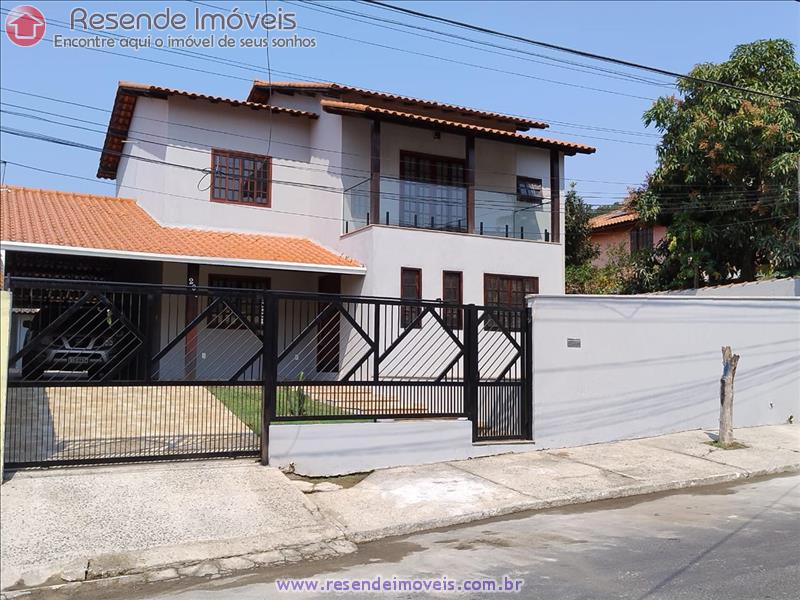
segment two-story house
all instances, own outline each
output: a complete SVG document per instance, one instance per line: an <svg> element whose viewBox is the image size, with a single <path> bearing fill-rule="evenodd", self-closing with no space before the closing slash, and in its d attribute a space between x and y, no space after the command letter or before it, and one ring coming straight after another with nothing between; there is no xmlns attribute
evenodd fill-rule
<svg viewBox="0 0 800 600"><path fill-rule="evenodd" d="M200 286L292 290L370 296L435 299L463 303L521 306L527 293L559 294L564 292L564 255L562 195L566 156L594 153L594 147L540 136L546 122L330 83L255 81L247 99L223 98L162 87L122 82L118 85L97 176L116 182L116 198L6 186L2 193L2 238L4 271L10 275ZM187 323L197 307L179 307ZM25 333L17 326L18 346ZM24 306L15 319L26 319Z"/></svg>
<svg viewBox="0 0 800 600"><path fill-rule="evenodd" d="M547 128L538 121L336 84L255 81L246 101L123 82L119 84L97 177L116 180L118 198L132 198L134 203L10 188L3 197L12 213L3 236L8 273L48 271L19 256L25 253L75 255L145 262L149 281L182 284L191 279L202 285L224 283L222 276L268 277L272 288L336 291L362 295L440 298L479 303L509 300L526 292L561 293L564 285L561 195L565 156L594 152L594 148L520 132ZM60 244L48 232L35 202L47 203L50 216L62 210L74 216L54 222L64 240L87 229L77 222L85 215L98 235ZM104 276L128 281L131 265L119 261ZM133 230L107 235L126 221L116 211L129 216ZM14 229L14 222L39 224ZM149 222L147 236L138 220Z"/></svg>

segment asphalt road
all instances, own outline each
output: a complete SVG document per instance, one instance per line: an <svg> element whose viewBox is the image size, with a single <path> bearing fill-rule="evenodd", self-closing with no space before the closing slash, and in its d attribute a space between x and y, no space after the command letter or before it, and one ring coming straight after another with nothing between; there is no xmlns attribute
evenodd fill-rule
<svg viewBox="0 0 800 600"><path fill-rule="evenodd" d="M277 592L275 578L359 579L374 582L379 576L384 581L419 578L450 581L457 585L484 578L502 582L504 577L524 580L518 594L484 592L418 593L357 593L356 598L410 598L433 597L469 598L518 597L528 599L722 599L796 599L800 594L800 474L684 492L605 502L502 519L364 545L357 554L339 559L211 581L178 582L128 590L112 596L121 599L193 600L346 597L338 594Z"/></svg>

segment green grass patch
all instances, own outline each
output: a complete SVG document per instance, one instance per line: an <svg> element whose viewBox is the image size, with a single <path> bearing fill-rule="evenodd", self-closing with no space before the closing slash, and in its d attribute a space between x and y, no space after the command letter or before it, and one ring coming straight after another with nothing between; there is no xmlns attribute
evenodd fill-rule
<svg viewBox="0 0 800 600"><path fill-rule="evenodd" d="M278 389L276 413L279 416L297 416L297 420L275 422L274 425L297 423L311 424L316 423L346 423L361 422L365 419L347 419L330 421L314 419L315 415L345 415L349 414L333 406L311 399L300 389ZM261 388L257 386L209 386L208 390L255 433L260 435L261 427ZM303 417L310 414L308 418Z"/></svg>

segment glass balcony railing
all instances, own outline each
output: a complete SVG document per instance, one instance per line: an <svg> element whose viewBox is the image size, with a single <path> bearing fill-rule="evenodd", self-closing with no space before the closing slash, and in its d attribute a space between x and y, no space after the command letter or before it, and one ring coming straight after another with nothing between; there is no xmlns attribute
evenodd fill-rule
<svg viewBox="0 0 800 600"><path fill-rule="evenodd" d="M469 233L489 236L544 241L550 241L550 203L533 204L518 201L516 194L475 189L475 222L473 231L467 231L467 190L465 186L453 186L425 183L381 177L380 208L378 215L370 215L370 181L365 181L345 190L343 208L343 232L348 233L373 224Z"/></svg>

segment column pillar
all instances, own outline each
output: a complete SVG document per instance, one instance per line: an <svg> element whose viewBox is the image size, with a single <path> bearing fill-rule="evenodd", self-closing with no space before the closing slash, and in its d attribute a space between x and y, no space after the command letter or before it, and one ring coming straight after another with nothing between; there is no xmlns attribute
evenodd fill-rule
<svg viewBox="0 0 800 600"><path fill-rule="evenodd" d="M556 149L551 149L550 154L550 188L551 210L551 241L556 243L560 242L560 225L561 221L560 216L561 209L560 200L560 190L561 182L559 153Z"/></svg>
<svg viewBox="0 0 800 600"><path fill-rule="evenodd" d="M370 128L370 210L369 223L381 223L380 210L380 172L381 134L380 121L372 120Z"/></svg>

